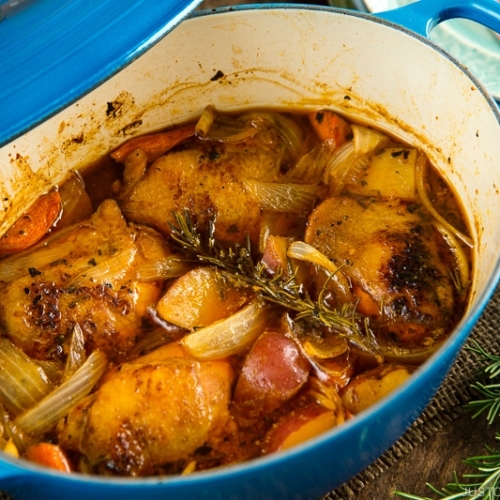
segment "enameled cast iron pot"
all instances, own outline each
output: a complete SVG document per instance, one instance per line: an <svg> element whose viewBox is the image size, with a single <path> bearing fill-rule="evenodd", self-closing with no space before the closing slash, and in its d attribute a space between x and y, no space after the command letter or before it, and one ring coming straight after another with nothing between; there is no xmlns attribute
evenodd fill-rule
<svg viewBox="0 0 500 500"><path fill-rule="evenodd" d="M11 493L17 499L86 500L108 498L186 499L249 498L317 498L357 474L390 447L400 437L432 398L493 292L499 276L500 234L500 116L497 106L477 80L426 38L430 29L441 20L457 16L477 20L500 32L500 5L492 0L477 0L469 5L459 0L424 0L404 8L377 16L329 8L286 5L265 5L199 13L182 23L144 55L90 93L38 127L0 149L0 199L10 198L0 225L2 231L16 218L23 206L64 177L68 171L88 163L131 135L143 133L197 116L208 103L226 111L253 106L330 108L360 116L422 148L456 188L469 216L475 242L472 296L468 312L444 346L414 374L410 381L374 407L320 437L288 451L229 468L189 476L136 479L114 479L61 474L1 455L0 460L0 489Z"/></svg>

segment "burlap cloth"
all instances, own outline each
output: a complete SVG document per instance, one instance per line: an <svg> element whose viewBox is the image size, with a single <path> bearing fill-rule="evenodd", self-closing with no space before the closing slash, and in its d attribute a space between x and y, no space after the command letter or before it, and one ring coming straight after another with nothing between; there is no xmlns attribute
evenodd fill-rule
<svg viewBox="0 0 500 500"><path fill-rule="evenodd" d="M448 423L463 414L463 405L469 401L474 395L470 385L473 379L471 367L479 368L479 356L467 349L462 349L451 370L440 389L419 418L411 427L403 437L398 441L383 455L379 459L358 475L334 491L325 496L322 500L348 500L357 498L357 494L369 483L379 477L387 471L403 457L410 453L417 445L427 439L431 438ZM485 351L494 354L500 353L500 334L498 336L500 319L500 286L496 291L467 341L476 340ZM0 500L12 500L4 492L0 491Z"/></svg>

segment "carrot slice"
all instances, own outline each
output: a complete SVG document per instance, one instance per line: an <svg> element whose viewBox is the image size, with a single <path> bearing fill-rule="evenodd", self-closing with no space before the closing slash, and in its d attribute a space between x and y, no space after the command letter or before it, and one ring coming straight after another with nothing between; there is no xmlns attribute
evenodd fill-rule
<svg viewBox="0 0 500 500"><path fill-rule="evenodd" d="M328 139L334 139L337 147L341 146L348 138L352 136L352 132L349 123L337 114L329 110L323 110L309 114L309 119L320 140L324 141Z"/></svg>
<svg viewBox="0 0 500 500"><path fill-rule="evenodd" d="M120 146L109 155L117 161L123 163L128 155L139 148L144 151L148 157L148 161L153 161L180 143L181 141L190 137L195 134L195 124L191 124L164 132L141 136L131 139Z"/></svg>
<svg viewBox="0 0 500 500"><path fill-rule="evenodd" d="M45 442L41 442L28 448L25 455L27 459L38 464L63 472L71 472L71 468L68 459L62 449L57 445Z"/></svg>
<svg viewBox="0 0 500 500"><path fill-rule="evenodd" d="M26 249L36 243L42 238L58 219L61 213L61 197L58 191L52 191L39 197L37 201L17 220L0 240L0 254L9 254L18 252Z"/></svg>

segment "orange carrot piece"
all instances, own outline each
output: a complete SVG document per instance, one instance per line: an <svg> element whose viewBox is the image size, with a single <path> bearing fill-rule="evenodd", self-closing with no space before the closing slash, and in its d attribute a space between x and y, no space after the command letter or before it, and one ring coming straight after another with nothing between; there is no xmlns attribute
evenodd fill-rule
<svg viewBox="0 0 500 500"><path fill-rule="evenodd" d="M336 142L336 147L341 146L352 135L352 131L348 122L335 113L329 110L323 110L309 114L309 119L320 140L324 141L328 139L334 139Z"/></svg>
<svg viewBox="0 0 500 500"><path fill-rule="evenodd" d="M144 151L148 157L148 161L153 161L174 147L182 141L194 135L195 131L195 125L191 124L168 131L136 137L131 139L120 146L109 155L117 161L123 163L128 155L139 148Z"/></svg>
<svg viewBox="0 0 500 500"><path fill-rule="evenodd" d="M62 204L60 195L58 191L52 191L39 197L37 201L17 220L0 240L0 254L9 254L18 252L28 248L40 240L60 217Z"/></svg>
<svg viewBox="0 0 500 500"><path fill-rule="evenodd" d="M71 472L71 468L68 459L62 449L57 445L45 442L42 442L31 446L27 450L25 456L27 459L38 464L63 472Z"/></svg>

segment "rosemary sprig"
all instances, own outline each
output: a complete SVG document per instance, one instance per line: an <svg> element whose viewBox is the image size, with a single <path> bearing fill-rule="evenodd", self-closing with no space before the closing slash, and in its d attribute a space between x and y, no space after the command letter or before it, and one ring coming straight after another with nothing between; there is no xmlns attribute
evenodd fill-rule
<svg viewBox="0 0 500 500"><path fill-rule="evenodd" d="M461 481L456 473L454 475L454 481L448 484L440 490L428 483L425 484L441 499L446 500L464 499L473 500L494 500L499 498L500 494L500 451L487 446L486 447L488 454L480 456L470 457L462 462L478 471L475 473L466 473L462 475L463 479L471 479L470 483ZM394 494L407 499L416 500L433 500L428 497L422 497L397 491ZM500 440L500 434L497 434L495 439Z"/></svg>
<svg viewBox="0 0 500 500"><path fill-rule="evenodd" d="M500 498L500 450L486 445L486 454L467 458L462 462L478 472L464 473L461 481L455 472L454 481L448 484L440 490L428 483L425 484L441 499L446 500L464 499L475 500L492 500ZM487 352L474 340L467 348L480 356L479 361L487 364L474 374L475 380L470 386L484 397L480 399L475 399L466 404L465 408L473 412L472 419L486 412L486 418L489 425L493 424L500 411L500 385L497 381L500 374L500 357ZM428 497L421 497L395 490L394 494L407 499L416 500L432 500ZM500 433L496 433L495 439L500 441Z"/></svg>
<svg viewBox="0 0 500 500"><path fill-rule="evenodd" d="M496 356L486 352L476 341L473 346L468 347L469 350L476 353L480 356L480 361L487 363L486 366L475 374L475 381L471 386L479 395L484 396L480 399L476 399L471 401L465 406L469 411L473 411L473 419L485 411L488 424L492 424L500 411L500 383L497 382L500 374L500 356Z"/></svg>
<svg viewBox="0 0 500 500"><path fill-rule="evenodd" d="M171 229L171 237L183 250L192 254L199 262L217 267L226 278L242 286L250 287L261 299L281 306L296 312L295 320L312 319L337 330L339 334L347 336L354 343L380 357L379 349L375 339L370 333L364 321L356 311L358 302L347 304L338 309L331 309L327 307L322 299L323 293L319 295L318 300L313 300L297 283L295 274L290 267L286 277L283 272L279 272L272 276L268 273L261 262L254 263L252 255L250 240L247 236L246 245L236 245L226 248L219 244L214 236L215 226L213 221L209 222L206 238L202 237L193 223L189 212L185 210L184 214L176 212L173 214L175 223L170 225Z"/></svg>

